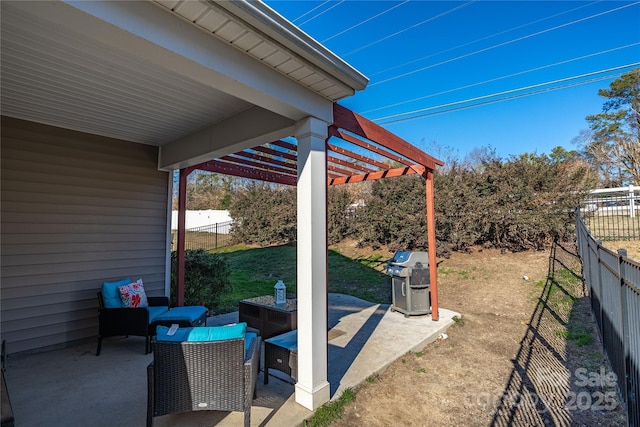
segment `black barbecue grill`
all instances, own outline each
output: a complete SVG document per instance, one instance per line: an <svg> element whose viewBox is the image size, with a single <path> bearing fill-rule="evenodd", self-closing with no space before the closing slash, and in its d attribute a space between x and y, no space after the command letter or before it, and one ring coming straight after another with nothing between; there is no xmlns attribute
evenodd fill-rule
<svg viewBox="0 0 640 427"><path fill-rule="evenodd" d="M392 303L391 310L401 312L407 317L414 315L422 315L431 313L430 295L430 284L428 252L415 252L399 251L394 254L392 259L388 261L386 270L387 274L391 276L392 292Z"/></svg>

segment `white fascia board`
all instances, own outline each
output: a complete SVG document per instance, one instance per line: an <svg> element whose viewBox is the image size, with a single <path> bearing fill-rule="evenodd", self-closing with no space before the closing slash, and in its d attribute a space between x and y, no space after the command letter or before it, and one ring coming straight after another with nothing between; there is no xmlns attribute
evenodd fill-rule
<svg viewBox="0 0 640 427"><path fill-rule="evenodd" d="M331 51L281 15L276 11L261 1L236 0L232 1L220 1L214 2L218 5L288 49L303 58L334 79L339 81L356 91L365 89L368 83L368 78Z"/></svg>
<svg viewBox="0 0 640 427"><path fill-rule="evenodd" d="M332 120L332 107L331 102L253 58L205 32L160 6L147 1L69 1L65 2L16 2L15 6L23 9L28 13L36 13L51 22L72 29L81 37L93 39L114 49L137 57L146 62L169 70L294 120L309 116L314 116L327 121Z"/></svg>
<svg viewBox="0 0 640 427"><path fill-rule="evenodd" d="M295 123L289 119L258 107L252 107L219 123L198 131L190 135L171 142L160 147L158 162L159 170L181 169L223 156L293 135L295 131Z"/></svg>

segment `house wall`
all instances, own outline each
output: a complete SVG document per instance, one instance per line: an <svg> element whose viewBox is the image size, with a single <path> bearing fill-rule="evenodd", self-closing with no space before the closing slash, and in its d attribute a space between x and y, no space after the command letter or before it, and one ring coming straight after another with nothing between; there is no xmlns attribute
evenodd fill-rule
<svg viewBox="0 0 640 427"><path fill-rule="evenodd" d="M128 277L134 280L143 278L148 295L165 295L165 267L167 257L169 174L157 170L158 148L2 117L1 122L0 221L1 225L0 256L0 333L9 353L62 346L67 343L97 336L97 293L103 281Z"/></svg>

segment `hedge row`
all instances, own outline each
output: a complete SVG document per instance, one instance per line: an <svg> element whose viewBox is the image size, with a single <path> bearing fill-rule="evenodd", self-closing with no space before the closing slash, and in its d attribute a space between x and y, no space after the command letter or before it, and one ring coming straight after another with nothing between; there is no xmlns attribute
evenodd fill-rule
<svg viewBox="0 0 640 427"><path fill-rule="evenodd" d="M477 245L515 251L544 248L555 237L566 237L573 232L573 212L584 192L594 182L589 167L577 160L555 160L548 157L527 154L505 161L490 157L479 162L473 167L454 164L442 171L436 171L434 179L436 222L436 235L439 255L446 255L450 250L463 251ZM336 243L347 237L355 239L363 245L376 246L386 245L392 250L417 250L427 248L425 190L425 179L415 175L373 181L353 191L348 185L330 187L328 194L328 231L330 243ZM230 212L234 221L233 234L238 241L266 245L294 242L296 237L296 189L266 184L251 184L236 191L231 201ZM359 207L352 206L356 200L361 201Z"/></svg>

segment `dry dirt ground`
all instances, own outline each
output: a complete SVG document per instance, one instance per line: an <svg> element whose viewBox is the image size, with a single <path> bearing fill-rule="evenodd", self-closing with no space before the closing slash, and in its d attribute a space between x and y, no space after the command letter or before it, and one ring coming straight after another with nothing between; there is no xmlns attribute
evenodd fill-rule
<svg viewBox="0 0 640 427"><path fill-rule="evenodd" d="M602 244L609 249L616 251L621 248L627 250L627 256L634 259L640 263L640 240L620 240L618 241L606 241Z"/></svg>
<svg viewBox="0 0 640 427"><path fill-rule="evenodd" d="M333 426L612 426L626 426L626 419L619 401L612 372L603 354L600 340L582 284L570 271L581 272L574 246L568 243L565 249L557 247L546 251L502 254L495 250L482 250L467 254L454 253L450 259L442 260L438 268L440 306L461 313L462 318L448 330L447 337L430 344L421 352L409 353L355 390L355 400L346 406L344 414Z"/></svg>

